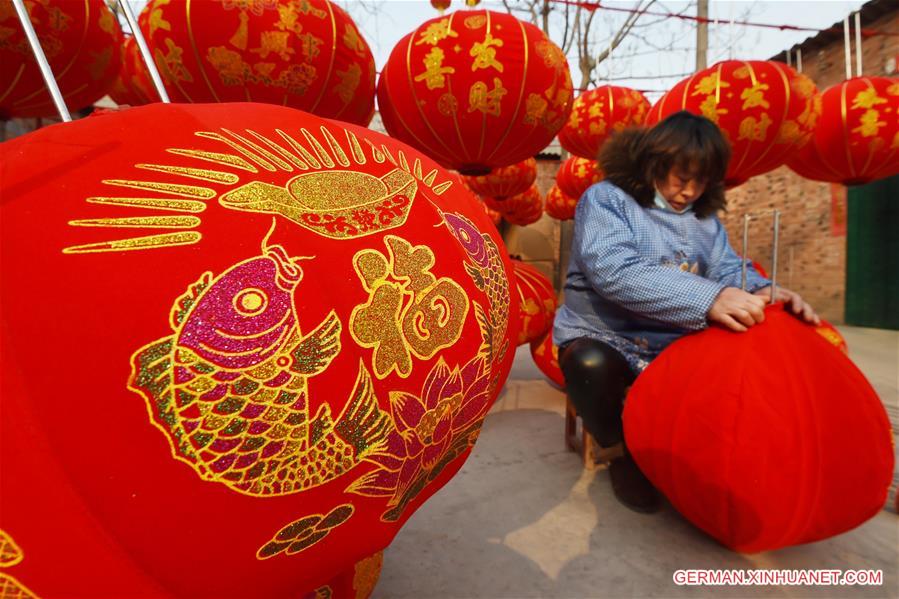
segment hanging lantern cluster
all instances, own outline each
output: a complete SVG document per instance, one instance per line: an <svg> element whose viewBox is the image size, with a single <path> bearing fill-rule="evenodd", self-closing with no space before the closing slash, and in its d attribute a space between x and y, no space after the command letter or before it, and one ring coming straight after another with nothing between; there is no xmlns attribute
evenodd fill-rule
<svg viewBox="0 0 899 599"><path fill-rule="evenodd" d="M447 167L469 175L487 174L493 168L507 166L534 156L550 142L567 120L573 97L568 64L563 52L538 28L505 13L481 10L461 11L427 21L397 44L383 69L378 84L378 104L385 127L392 137L410 144Z"/></svg>
<svg viewBox="0 0 899 599"><path fill-rule="evenodd" d="M505 198L525 192L535 181L537 176L537 166L536 159L532 157L509 166L492 169L488 174L476 176L466 176L465 180L468 187L478 194L495 198Z"/></svg>
<svg viewBox="0 0 899 599"><path fill-rule="evenodd" d="M121 53L121 65L118 77L109 95L118 105L125 105L136 106L158 101L158 96L141 55L137 44L133 36L126 34Z"/></svg>
<svg viewBox="0 0 899 599"><path fill-rule="evenodd" d="M289 0L259 0L235 2L171 2L167 0L151 0L141 13L140 25L173 102L207 103L212 102L260 102L289 106L321 116L367 126L374 112L375 64L371 50L349 15L336 4L328 0L307 0L301 3Z"/></svg>
<svg viewBox="0 0 899 599"><path fill-rule="evenodd" d="M650 103L641 92L621 86L604 85L584 92L575 99L569 119L559 134L559 143L571 154L585 158L595 160L603 143L611 134L632 126L641 126L650 108Z"/></svg>
<svg viewBox="0 0 899 599"><path fill-rule="evenodd" d="M561 221L573 219L578 201L579 197L573 197L565 194L557 184L552 186L547 194L545 201L545 212L551 217Z"/></svg>
<svg viewBox="0 0 899 599"><path fill-rule="evenodd" d="M485 201L489 207L500 212L505 220L512 224L520 226L526 226L537 222L543 214L543 202L536 185L532 185L527 191L504 199L500 199L485 197Z"/></svg>
<svg viewBox="0 0 899 599"><path fill-rule="evenodd" d="M788 160L787 165L800 175L810 179L856 185L899 174L899 80L882 77L857 77L835 85L817 95L816 100L820 107L820 114L810 142Z"/></svg>
<svg viewBox="0 0 899 599"><path fill-rule="evenodd" d="M573 198L579 199L590 186L603 180L604 176L597 161L579 157L571 157L563 162L556 175L556 184L563 194Z"/></svg>
<svg viewBox="0 0 899 599"><path fill-rule="evenodd" d="M517 315L517 319L519 323L518 344L522 345L539 339L551 329L556 309L556 294L551 282L543 273L533 266L519 260L512 260L512 264L519 297L519 309Z"/></svg>
<svg viewBox="0 0 899 599"><path fill-rule="evenodd" d="M59 0L26 3L31 21L68 109L73 112L91 105L109 92L120 69L122 36L117 20L103 0L85 0L78 2ZM0 120L24 117L48 117L58 115L11 0L0 3Z"/></svg>
<svg viewBox="0 0 899 599"><path fill-rule="evenodd" d="M647 116L646 123L652 126L673 113L683 110L704 116L716 123L731 146L732 154L725 180L727 187L739 185L749 178L772 170L781 165L810 139L818 117L814 98L817 91L812 81L784 64L771 61L743 61L729 60L700 71L680 82L658 100Z"/></svg>

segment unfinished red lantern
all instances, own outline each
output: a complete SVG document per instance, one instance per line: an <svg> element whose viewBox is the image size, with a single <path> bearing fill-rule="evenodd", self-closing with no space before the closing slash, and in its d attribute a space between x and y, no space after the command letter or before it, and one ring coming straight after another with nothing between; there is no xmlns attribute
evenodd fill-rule
<svg viewBox="0 0 899 599"><path fill-rule="evenodd" d="M572 88L567 60L562 52L541 30L506 13L478 10L457 12L427 21L397 44L382 71L378 84L378 105L384 124L390 135L415 147L444 165L468 175L484 175L494 168L511 165L534 156L551 141L567 119L572 100Z"/></svg>
<svg viewBox="0 0 899 599"><path fill-rule="evenodd" d="M0 145L2 278L0 318L2 326L0 526L25 553L15 576L38 596L302 596L385 547L413 512L460 469L510 368L518 332L508 313L518 311L508 256L481 206L448 173L414 149L363 128L268 104L156 104L44 128Z"/></svg>
<svg viewBox="0 0 899 599"><path fill-rule="evenodd" d="M726 546L741 552L752 553L825 539L856 527L882 510L892 476L894 461L890 424L882 404L871 385L844 353L778 304L766 309L766 321L741 334L715 327L683 338L672 344L636 379L624 407L624 430L628 448L644 473L686 518Z"/></svg>
<svg viewBox="0 0 899 599"><path fill-rule="evenodd" d="M26 4L31 21L69 111L73 112L90 106L105 95L112 87L118 73L121 60L119 49L122 43L122 35L115 17L103 0L86 0L79 2L60 0L43 0ZM0 103L0 120L25 117L52 117L58 115L12 2L0 2Z"/></svg>
<svg viewBox="0 0 899 599"><path fill-rule="evenodd" d="M263 102L306 110L320 116L363 125L368 125L374 113L375 64L370 48L349 15L331 0L306 0L301 3L290 0L267 0L208 2L171 2L167 0L151 0L141 14L140 23L172 101L196 103L219 102Z"/></svg>
<svg viewBox="0 0 899 599"><path fill-rule="evenodd" d="M610 85L604 85L584 92L575 99L568 121L559 133L559 143L571 154L592 160L597 159L601 146L611 134L629 127L641 126L651 105L641 92L629 88Z"/></svg>

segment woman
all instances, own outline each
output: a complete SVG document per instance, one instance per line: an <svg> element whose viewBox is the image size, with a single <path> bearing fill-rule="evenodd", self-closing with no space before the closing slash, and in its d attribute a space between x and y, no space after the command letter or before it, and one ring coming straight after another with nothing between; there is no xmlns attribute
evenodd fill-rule
<svg viewBox="0 0 899 599"><path fill-rule="evenodd" d="M740 290L743 263L732 248L716 212L725 208L724 181L731 149L717 127L708 119L680 111L648 130L629 130L612 137L602 148L599 161L607 179L587 190L577 205L564 304L556 314L553 335L560 348L560 364L566 379L567 392L588 430L602 447L624 442L621 417L625 393L638 374L669 344L683 335L715 323L740 333L764 320L764 308L770 296L770 281L747 265L747 291ZM662 505L658 494L624 448L624 456L610 463L610 474L616 498L636 511L655 512ZM778 287L776 300L785 302L798 317L815 324L820 322L813 309L794 292Z"/></svg>

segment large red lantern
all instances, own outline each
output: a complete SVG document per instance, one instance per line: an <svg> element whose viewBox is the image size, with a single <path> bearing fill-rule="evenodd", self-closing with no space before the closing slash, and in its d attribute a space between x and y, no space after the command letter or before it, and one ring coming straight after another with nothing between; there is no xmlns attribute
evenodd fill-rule
<svg viewBox="0 0 899 599"><path fill-rule="evenodd" d="M122 62L119 75L109 95L117 104L124 105L136 106L159 101L159 97L156 91L141 55L137 44L133 36L127 35L121 50Z"/></svg>
<svg viewBox="0 0 899 599"><path fill-rule="evenodd" d="M729 61L720 62L685 79L660 98L650 111L646 120L647 125L654 125L673 113L683 110L707 117L718 125L732 148L732 155L724 183L730 187L738 185L753 176L767 172L782 165L788 157L809 140L817 118L814 99L816 90L812 81L783 64L769 61Z"/></svg>
<svg viewBox="0 0 899 599"><path fill-rule="evenodd" d="M526 226L537 222L543 214L543 202L536 185L532 185L528 190L523 193L501 200L485 198L488 207L495 209L510 223L520 226Z"/></svg>
<svg viewBox="0 0 899 599"><path fill-rule="evenodd" d="M197 103L214 102L262 102L298 108L322 116L367 126L374 112L375 66L371 50L348 14L330 0L224 0L220 2L171 2L167 0L152 0L143 10L139 20L172 101Z"/></svg>
<svg viewBox="0 0 899 599"><path fill-rule="evenodd" d="M466 184L476 193L490 197L502 199L525 192L535 181L537 176L537 161L533 157L510 166L495 168L485 175L465 177Z"/></svg>
<svg viewBox="0 0 899 599"><path fill-rule="evenodd" d="M367 129L276 106L260 104L155 104L45 128L0 145L2 280L0 295L0 410L1 530L11 536L27 557L15 567L17 579L40 596L301 596L385 547L407 518L461 467L510 368L518 332L508 314L518 311L507 254L481 206L436 163L411 148Z"/></svg>
<svg viewBox="0 0 899 599"><path fill-rule="evenodd" d="M603 180L604 176L597 161L579 157L571 157L563 162L556 175L556 184L563 193L578 200L589 187Z"/></svg>
<svg viewBox="0 0 899 599"><path fill-rule="evenodd" d="M115 17L103 0L85 0L79 3L60 0L43 0L26 4L31 21L67 106L72 112L89 106L104 96L112 86L118 73L121 59L118 49L122 42L122 35ZM56 116L58 112L49 94L12 2L5 0L0 3L0 120L21 117L39 117Z"/></svg>
<svg viewBox="0 0 899 599"><path fill-rule="evenodd" d="M550 142L567 119L572 99L572 88L567 60L561 50L539 29L508 14L490 11L458 11L447 16L429 20L399 42L392 52L378 82L378 103L383 122L391 136L409 143L444 165L468 175L485 174L495 167L507 166L534 156Z"/></svg>
<svg viewBox="0 0 899 599"><path fill-rule="evenodd" d="M551 217L558 220L570 220L574 218L578 198L570 196L561 191L558 185L553 185L547 194L545 201L545 212Z"/></svg>
<svg viewBox="0 0 899 599"><path fill-rule="evenodd" d="M559 141L563 148L577 156L595 160L603 143L611 134L629 127L642 125L651 104L641 92L624 87L605 85L584 92L575 99L568 121L559 133Z"/></svg>
<svg viewBox="0 0 899 599"><path fill-rule="evenodd" d="M556 293L550 280L540 271L535 267L519 260L512 261L519 298L519 308L518 319L520 323L518 341L519 345L531 342L540 338L551 328L556 308Z"/></svg>
<svg viewBox="0 0 899 599"><path fill-rule="evenodd" d="M552 336L552 326L549 331L540 338L536 339L530 343L530 351L533 359L539 370L553 383L558 387L564 389L566 386L565 378L559 364L558 347L554 344Z"/></svg>
<svg viewBox="0 0 899 599"><path fill-rule="evenodd" d="M821 114L811 142L812 147L795 162L787 163L800 174L811 178L854 185L899 174L899 80L883 77L857 77L832 86L820 94Z"/></svg>
<svg viewBox="0 0 899 599"><path fill-rule="evenodd" d="M624 407L624 429L629 449L642 470L686 518L731 549L751 553L819 540L850 530L879 512L885 503L894 465L891 428L882 404L866 378L844 354L778 304L766 309L766 321L741 334L716 327L684 337L670 346L636 379Z"/></svg>

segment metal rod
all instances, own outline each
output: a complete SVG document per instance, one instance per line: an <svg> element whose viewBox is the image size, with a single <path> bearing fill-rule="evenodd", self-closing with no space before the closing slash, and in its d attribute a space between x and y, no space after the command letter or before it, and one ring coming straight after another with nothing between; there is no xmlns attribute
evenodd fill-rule
<svg viewBox="0 0 899 599"><path fill-rule="evenodd" d="M118 0L118 3L128 23L139 49L160 99L164 103L170 103L171 101L165 89L163 82L141 30L133 13L126 0Z"/></svg>
<svg viewBox="0 0 899 599"><path fill-rule="evenodd" d="M749 225L750 217L748 214L744 214L743 219L742 253L741 282L741 289L746 292L747 286L747 253L748 247Z"/></svg>
<svg viewBox="0 0 899 599"><path fill-rule="evenodd" d="M797 71L802 74L802 52L801 47L797 49L797 58L796 62L797 66Z"/></svg>
<svg viewBox="0 0 899 599"><path fill-rule="evenodd" d="M13 0L16 11L48 89L52 99L63 122L71 122L72 119L43 50L33 27L28 13L24 5L24 0Z"/></svg>
<svg viewBox="0 0 899 599"><path fill-rule="evenodd" d="M860 77L863 73L862 68L862 39L861 34L860 11L855 12L855 34L856 56L856 75Z"/></svg>
<svg viewBox="0 0 899 599"><path fill-rule="evenodd" d="M850 27L849 16L847 15L844 19L843 28L844 26L845 63L846 75L846 79L852 79L851 64L851 54Z"/></svg>
<svg viewBox="0 0 899 599"><path fill-rule="evenodd" d="M786 49L786 62L787 66L792 66L791 61L792 54L792 50L788 49L787 51Z"/></svg>
<svg viewBox="0 0 899 599"><path fill-rule="evenodd" d="M771 298L770 303L774 304L776 296L778 260L777 261L778 253L780 218L780 210L774 210L773 235L773 251L772 262L771 285Z"/></svg>

